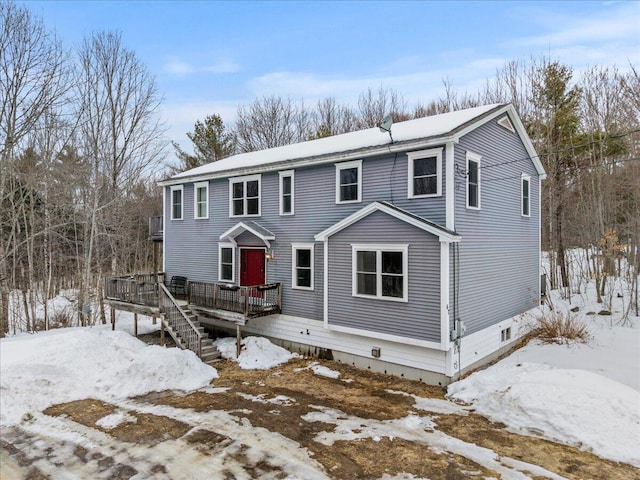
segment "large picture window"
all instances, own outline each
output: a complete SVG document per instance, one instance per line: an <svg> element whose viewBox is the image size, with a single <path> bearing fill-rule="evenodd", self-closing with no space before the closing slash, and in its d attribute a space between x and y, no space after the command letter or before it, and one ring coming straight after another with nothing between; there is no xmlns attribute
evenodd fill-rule
<svg viewBox="0 0 640 480"><path fill-rule="evenodd" d="M521 215L528 217L530 216L530 176L523 174L521 178Z"/></svg>
<svg viewBox="0 0 640 480"><path fill-rule="evenodd" d="M467 208L474 209L480 209L480 195L481 191L480 178L481 175L480 170L480 162L481 156L468 152L466 157L467 163L466 167L467 175Z"/></svg>
<svg viewBox="0 0 640 480"><path fill-rule="evenodd" d="M408 198L414 198L442 196L442 148L432 149L408 153Z"/></svg>
<svg viewBox="0 0 640 480"><path fill-rule="evenodd" d="M294 170L290 170L279 172L280 186L280 215L294 215Z"/></svg>
<svg viewBox="0 0 640 480"><path fill-rule="evenodd" d="M204 219L208 218L208 182L194 183L194 218L199 219Z"/></svg>
<svg viewBox="0 0 640 480"><path fill-rule="evenodd" d="M408 245L362 245L352 245L353 289L353 295L399 301L408 301L408 276Z"/></svg>
<svg viewBox="0 0 640 480"><path fill-rule="evenodd" d="M260 216L261 202L261 175L252 175L250 176L233 178L229 180L230 184L230 217L251 216Z"/></svg>
<svg viewBox="0 0 640 480"><path fill-rule="evenodd" d="M353 161L336 164L336 203L352 203L361 202L362 192L362 160Z"/></svg>
<svg viewBox="0 0 640 480"><path fill-rule="evenodd" d="M313 290L314 288L314 244L292 244L292 287L296 289Z"/></svg>
<svg viewBox="0 0 640 480"><path fill-rule="evenodd" d="M171 220L183 220L183 186L181 185L179 186L173 186L170 188L171 196Z"/></svg>
<svg viewBox="0 0 640 480"><path fill-rule="evenodd" d="M219 244L219 281L234 282L235 280L234 270L235 260L235 250L232 244Z"/></svg>

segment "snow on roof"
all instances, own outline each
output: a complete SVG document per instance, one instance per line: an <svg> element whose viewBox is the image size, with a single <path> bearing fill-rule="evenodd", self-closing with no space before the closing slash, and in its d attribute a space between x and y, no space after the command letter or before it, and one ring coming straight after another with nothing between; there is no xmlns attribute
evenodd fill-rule
<svg viewBox="0 0 640 480"><path fill-rule="evenodd" d="M388 145L390 141L389 136L376 127L367 129L264 150L239 154L179 173L171 178L176 179L199 176L238 169L243 169L291 160L315 157L352 151L372 147ZM394 143L441 136L452 133L457 129L492 110L505 105L499 104L492 104L483 106L416 119L393 124L392 131Z"/></svg>

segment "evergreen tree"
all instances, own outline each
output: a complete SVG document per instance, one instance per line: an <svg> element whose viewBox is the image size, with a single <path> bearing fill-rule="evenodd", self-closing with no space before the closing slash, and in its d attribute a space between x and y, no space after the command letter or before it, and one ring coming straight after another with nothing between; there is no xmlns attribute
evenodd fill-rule
<svg viewBox="0 0 640 480"><path fill-rule="evenodd" d="M183 171L228 157L234 154L236 149L236 140L235 135L227 130L220 116L216 114L205 116L204 122L196 121L193 132L186 133L193 144L194 154L192 155L184 151L177 142L172 142L181 164L178 170Z"/></svg>

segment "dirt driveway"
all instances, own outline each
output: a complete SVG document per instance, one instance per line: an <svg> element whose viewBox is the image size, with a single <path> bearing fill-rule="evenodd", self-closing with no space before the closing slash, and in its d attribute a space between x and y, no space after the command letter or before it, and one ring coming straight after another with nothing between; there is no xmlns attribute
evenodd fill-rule
<svg viewBox="0 0 640 480"><path fill-rule="evenodd" d="M532 437L515 435L469 410L444 402L444 390L415 382L368 372L328 361L312 361L341 373L338 379L313 374L311 359L297 359L268 371L242 371L234 362L224 361L216 364L220 377L209 390L186 395L174 392L155 393L116 405L89 399L51 407L32 421L32 427L2 431L2 458L28 479L55 478L239 478L428 479L501 478L640 479L640 472L633 467L605 460L579 450ZM112 427L98 421L114 414L126 415L126 420ZM57 429L55 434L47 434L47 429Z"/></svg>

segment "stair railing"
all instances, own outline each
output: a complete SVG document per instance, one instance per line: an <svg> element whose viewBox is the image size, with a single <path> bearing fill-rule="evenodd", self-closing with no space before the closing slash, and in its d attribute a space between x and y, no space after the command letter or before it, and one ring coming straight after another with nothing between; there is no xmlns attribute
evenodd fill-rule
<svg viewBox="0 0 640 480"><path fill-rule="evenodd" d="M173 337L179 345L180 339L187 344L182 348L187 348L195 353L200 359L202 352L202 334L197 328L181 307L177 303L175 299L168 290L164 284L159 284L159 296L160 310L164 315L165 320L171 329L170 333L175 332L178 338Z"/></svg>

